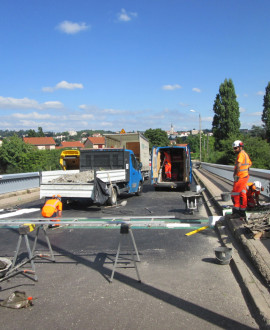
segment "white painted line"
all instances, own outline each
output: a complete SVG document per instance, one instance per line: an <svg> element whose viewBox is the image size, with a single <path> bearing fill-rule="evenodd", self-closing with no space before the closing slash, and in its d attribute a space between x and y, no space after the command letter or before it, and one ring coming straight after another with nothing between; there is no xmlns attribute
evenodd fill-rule
<svg viewBox="0 0 270 330"><path fill-rule="evenodd" d="M40 208L33 208L29 209L24 209L18 210L14 212L4 213L6 214L0 215L0 219L2 218L6 218L15 216L29 213L40 211Z"/></svg>
<svg viewBox="0 0 270 330"><path fill-rule="evenodd" d="M170 228L185 227L191 227L192 225L193 224L189 224L181 223L182 224L176 223L168 223L170 224L166 224L166 227Z"/></svg>

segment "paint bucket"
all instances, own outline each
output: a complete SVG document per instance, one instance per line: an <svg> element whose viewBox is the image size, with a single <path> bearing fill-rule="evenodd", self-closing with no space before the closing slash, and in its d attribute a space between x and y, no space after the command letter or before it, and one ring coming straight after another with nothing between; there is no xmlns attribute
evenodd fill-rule
<svg viewBox="0 0 270 330"><path fill-rule="evenodd" d="M3 278L6 274L10 268L12 264L11 260L10 260L6 258L0 258L0 278Z"/></svg>
<svg viewBox="0 0 270 330"><path fill-rule="evenodd" d="M221 193L222 202L223 201L230 201L231 197L231 193L229 192L223 192L225 193Z"/></svg>
<svg viewBox="0 0 270 330"><path fill-rule="evenodd" d="M232 259L232 248L224 247L220 246L220 247L214 249L216 257L216 258L221 265L225 265L229 264L231 259Z"/></svg>

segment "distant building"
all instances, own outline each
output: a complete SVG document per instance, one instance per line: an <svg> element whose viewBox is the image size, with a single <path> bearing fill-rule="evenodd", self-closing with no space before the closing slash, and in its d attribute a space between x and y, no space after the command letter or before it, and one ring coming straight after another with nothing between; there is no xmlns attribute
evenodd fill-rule
<svg viewBox="0 0 270 330"><path fill-rule="evenodd" d="M78 134L77 133L76 131L68 131L68 132L70 136L74 136Z"/></svg>
<svg viewBox="0 0 270 330"><path fill-rule="evenodd" d="M58 148L69 148L73 149L84 148L84 144L82 142L78 141L62 141L59 146Z"/></svg>
<svg viewBox="0 0 270 330"><path fill-rule="evenodd" d="M92 148L97 149L104 148L105 146L105 138L103 137L88 137L84 144L84 147L87 148Z"/></svg>
<svg viewBox="0 0 270 330"><path fill-rule="evenodd" d="M23 141L36 147L41 150L50 150L55 149L56 143L52 137L23 137Z"/></svg>
<svg viewBox="0 0 270 330"><path fill-rule="evenodd" d="M191 135L195 135L199 134L199 130L196 130L194 129L190 131Z"/></svg>

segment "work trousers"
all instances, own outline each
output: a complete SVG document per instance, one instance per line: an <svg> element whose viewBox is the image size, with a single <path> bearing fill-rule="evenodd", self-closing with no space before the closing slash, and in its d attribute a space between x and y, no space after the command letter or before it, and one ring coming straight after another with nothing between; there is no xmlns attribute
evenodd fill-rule
<svg viewBox="0 0 270 330"><path fill-rule="evenodd" d="M165 167L165 174L167 179L171 179L171 166L166 164Z"/></svg>
<svg viewBox="0 0 270 330"><path fill-rule="evenodd" d="M231 195L234 206L233 208L236 210L245 211L247 207L247 192L246 187L248 182L249 176L248 176L244 178L238 178L240 179L236 182L234 182L233 189Z"/></svg>

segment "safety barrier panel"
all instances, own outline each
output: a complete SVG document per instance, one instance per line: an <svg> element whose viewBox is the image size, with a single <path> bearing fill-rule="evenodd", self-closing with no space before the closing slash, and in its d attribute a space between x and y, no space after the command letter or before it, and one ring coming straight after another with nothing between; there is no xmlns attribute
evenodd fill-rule
<svg viewBox="0 0 270 330"><path fill-rule="evenodd" d="M249 172L250 173L250 177L249 182L260 181L265 190L261 193L264 195L270 197L270 170L257 169L251 168ZM221 177L233 182L233 176L234 166L206 163L201 163L201 167L206 170Z"/></svg>
<svg viewBox="0 0 270 330"><path fill-rule="evenodd" d="M0 194L40 187L41 180L43 175L43 180L50 178L51 180L56 171L43 171L45 172L40 172L24 173L16 174L0 175ZM233 172L234 166L206 163L201 163L201 167L206 170L221 177L233 182ZM261 181L262 185L265 189L262 194L266 196L270 196L270 170L255 169L251 168L250 171L250 182L253 182L257 180ZM77 172L77 170L74 171Z"/></svg>
<svg viewBox="0 0 270 330"><path fill-rule="evenodd" d="M3 194L17 191L29 189L33 188L37 188L40 186L40 182L41 172L33 172L31 173L10 174L6 175L0 175L0 194Z"/></svg>

